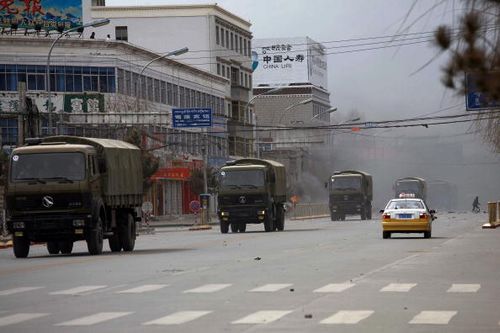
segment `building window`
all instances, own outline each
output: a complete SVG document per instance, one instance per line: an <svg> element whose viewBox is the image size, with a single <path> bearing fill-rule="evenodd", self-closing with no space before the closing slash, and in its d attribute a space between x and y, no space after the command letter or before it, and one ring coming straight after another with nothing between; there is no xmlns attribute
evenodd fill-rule
<svg viewBox="0 0 500 333"><path fill-rule="evenodd" d="M234 36L232 32L230 34L230 49L233 50L234 50Z"/></svg>
<svg viewBox="0 0 500 333"><path fill-rule="evenodd" d="M243 42L243 53L246 57L247 53L247 39L244 39Z"/></svg>
<svg viewBox="0 0 500 333"><path fill-rule="evenodd" d="M238 69L234 67L231 67L231 84L235 86L240 84L239 83L238 80L239 80L239 76Z"/></svg>
<svg viewBox="0 0 500 333"><path fill-rule="evenodd" d="M235 35L235 50L237 53L239 49L238 44L238 37L239 36Z"/></svg>
<svg viewBox="0 0 500 333"><path fill-rule="evenodd" d="M216 44L219 45L220 43L219 28L220 27L216 26Z"/></svg>
<svg viewBox="0 0 500 333"><path fill-rule="evenodd" d="M229 31L227 30L225 31L226 37L226 48L229 48Z"/></svg>
<svg viewBox="0 0 500 333"><path fill-rule="evenodd" d="M105 0L92 0L92 6L100 6L104 7L105 5Z"/></svg>
<svg viewBox="0 0 500 333"><path fill-rule="evenodd" d="M1 145L15 145L17 144L18 136L18 122L17 118L2 118L1 120L0 118L1 138L2 140Z"/></svg>
<svg viewBox="0 0 500 333"><path fill-rule="evenodd" d="M243 72L240 71L240 78L239 85L242 86L243 86L244 79L243 78Z"/></svg>
<svg viewBox="0 0 500 333"><path fill-rule="evenodd" d="M239 47L240 45L239 49L239 53L242 54L243 54L243 39L240 35L239 40Z"/></svg>
<svg viewBox="0 0 500 333"><path fill-rule="evenodd" d="M248 40L247 44L248 43L247 47L248 51L248 54L246 55L250 56L251 54L251 41L249 40Z"/></svg>
<svg viewBox="0 0 500 333"><path fill-rule="evenodd" d="M220 69L221 66L218 62L217 67L217 74L220 75L221 75L221 67Z"/></svg>
<svg viewBox="0 0 500 333"><path fill-rule="evenodd" d="M224 65L222 65L222 76L225 77L226 75L226 66Z"/></svg>
<svg viewBox="0 0 500 333"><path fill-rule="evenodd" d="M171 83L167 83L167 104L170 105L174 105L173 102L173 85Z"/></svg>
<svg viewBox="0 0 500 333"><path fill-rule="evenodd" d="M115 28L115 32L116 40L125 41L127 42L128 40L128 35L127 26L116 26Z"/></svg>
<svg viewBox="0 0 500 333"><path fill-rule="evenodd" d="M222 28L220 29L221 33L221 45L224 46L225 46L225 40L224 29Z"/></svg>

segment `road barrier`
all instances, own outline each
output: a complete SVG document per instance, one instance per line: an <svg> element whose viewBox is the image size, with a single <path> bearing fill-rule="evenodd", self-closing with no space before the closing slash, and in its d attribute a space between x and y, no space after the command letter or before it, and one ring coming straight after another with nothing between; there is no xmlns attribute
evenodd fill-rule
<svg viewBox="0 0 500 333"><path fill-rule="evenodd" d="M305 219L322 217L326 217L330 215L328 203L304 203L300 204L295 204L290 210L289 214L292 220L297 219Z"/></svg>
<svg viewBox="0 0 500 333"><path fill-rule="evenodd" d="M481 227L491 229L500 226L500 201L498 202L488 202L488 222L482 225L484 226Z"/></svg>

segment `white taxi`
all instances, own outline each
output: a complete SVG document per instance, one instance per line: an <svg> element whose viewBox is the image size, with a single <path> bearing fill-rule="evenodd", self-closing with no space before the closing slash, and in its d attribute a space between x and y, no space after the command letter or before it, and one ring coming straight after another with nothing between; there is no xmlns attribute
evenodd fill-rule
<svg viewBox="0 0 500 333"><path fill-rule="evenodd" d="M393 199L389 201L384 210L381 210L382 216L383 239L390 238L392 233L423 233L425 238L430 238L432 231L432 222L436 217L434 216L435 212L434 210L429 210L424 201L421 199L411 197L407 198L403 198Z"/></svg>

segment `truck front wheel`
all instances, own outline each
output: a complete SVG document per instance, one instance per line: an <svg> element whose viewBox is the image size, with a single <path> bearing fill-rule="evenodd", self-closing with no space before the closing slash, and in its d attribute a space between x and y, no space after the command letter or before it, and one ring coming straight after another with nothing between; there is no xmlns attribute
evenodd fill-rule
<svg viewBox="0 0 500 333"><path fill-rule="evenodd" d="M13 248L14 254L16 258L25 258L28 256L30 247L30 243L29 239L23 236L24 237L14 237L13 242Z"/></svg>
<svg viewBox="0 0 500 333"><path fill-rule="evenodd" d="M114 252L120 252L121 250L121 244L120 237L118 229L115 229L112 236L109 238L108 239L108 243L111 251Z"/></svg>
<svg viewBox="0 0 500 333"><path fill-rule="evenodd" d="M264 222L264 227L266 232L269 232L274 231L274 225L273 220L274 220L272 216L268 215L266 215Z"/></svg>
<svg viewBox="0 0 500 333"><path fill-rule="evenodd" d="M103 227L102 218L99 216L93 229L92 230L91 229L87 238L87 246L88 250L91 255L98 255L102 253L103 245Z"/></svg>
<svg viewBox="0 0 500 333"><path fill-rule="evenodd" d="M124 219L122 222L120 238L121 244L123 250L129 252L134 250L135 244L135 223L132 214L128 213L124 215Z"/></svg>
<svg viewBox="0 0 500 333"><path fill-rule="evenodd" d="M59 243L55 241L50 241L46 244L49 254L58 254L60 251Z"/></svg>
<svg viewBox="0 0 500 333"><path fill-rule="evenodd" d="M277 209L276 227L278 231L282 231L284 230L285 222L285 212L283 206L279 206Z"/></svg>
<svg viewBox="0 0 500 333"><path fill-rule="evenodd" d="M69 240L67 241L62 241L58 243L59 248L61 253L64 254L71 254L73 247L73 241Z"/></svg>
<svg viewBox="0 0 500 333"><path fill-rule="evenodd" d="M221 220L220 223L220 227L221 233L225 234L228 233L229 229L229 222Z"/></svg>

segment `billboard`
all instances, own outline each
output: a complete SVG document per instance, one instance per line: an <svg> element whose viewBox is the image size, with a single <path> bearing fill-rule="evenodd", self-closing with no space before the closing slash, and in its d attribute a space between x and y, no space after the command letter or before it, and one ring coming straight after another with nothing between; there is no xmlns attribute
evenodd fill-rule
<svg viewBox="0 0 500 333"><path fill-rule="evenodd" d="M82 0L5 0L0 2L0 25L5 28L19 29L50 30L55 30L59 27L67 30L82 25Z"/></svg>
<svg viewBox="0 0 500 333"><path fill-rule="evenodd" d="M254 87L262 84L267 85L277 85L297 83L313 84L327 89L327 62L324 47L320 44L307 37L296 37L294 38L283 38L257 39L253 40L253 47L252 55L254 72L253 77Z"/></svg>

